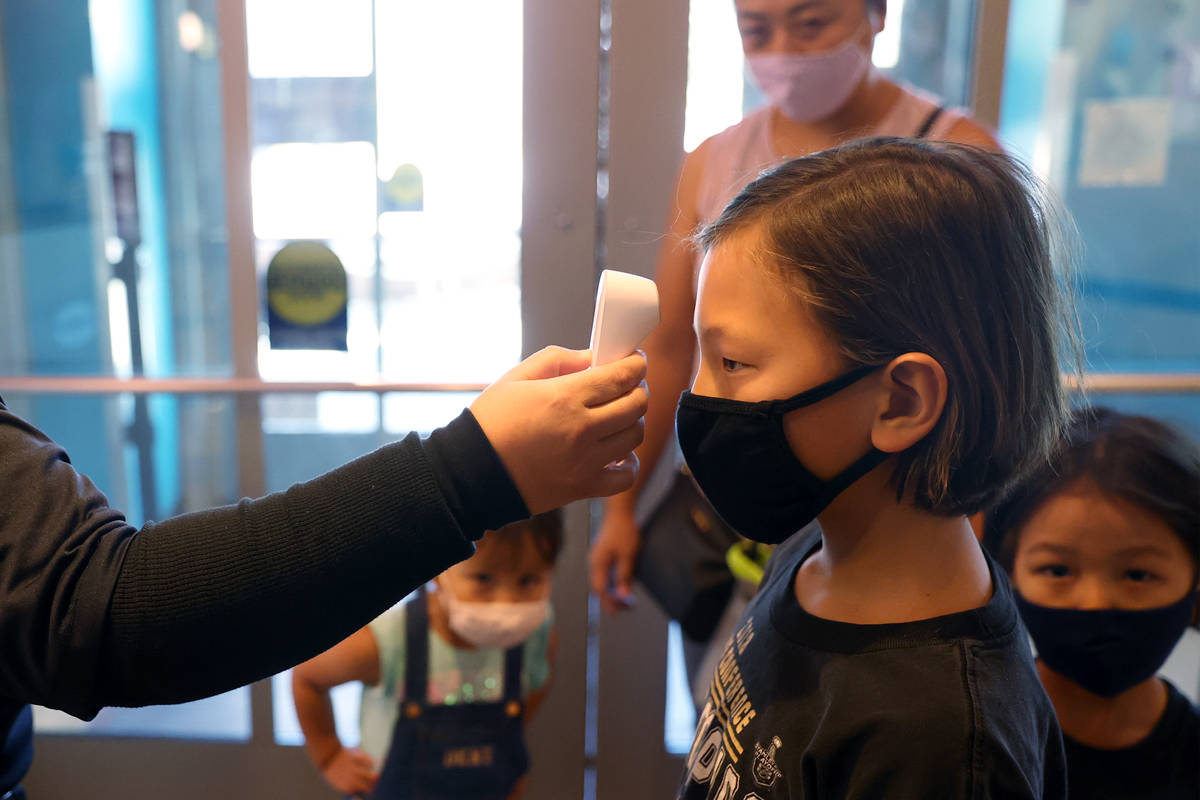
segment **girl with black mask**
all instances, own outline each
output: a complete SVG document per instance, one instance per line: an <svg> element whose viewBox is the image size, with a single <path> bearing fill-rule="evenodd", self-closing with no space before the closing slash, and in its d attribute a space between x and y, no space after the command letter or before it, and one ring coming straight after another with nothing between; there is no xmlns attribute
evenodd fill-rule
<svg viewBox="0 0 1200 800"><path fill-rule="evenodd" d="M1076 411L1064 449L1037 474L1031 477L987 516L985 539L1010 570L1020 612L1038 651L1038 672L1058 714L1065 738L1070 795L1081 798L1200 798L1200 711L1157 672L1190 624L1197 624L1200 563L1200 453L1184 436L1151 419L1099 408Z"/></svg>

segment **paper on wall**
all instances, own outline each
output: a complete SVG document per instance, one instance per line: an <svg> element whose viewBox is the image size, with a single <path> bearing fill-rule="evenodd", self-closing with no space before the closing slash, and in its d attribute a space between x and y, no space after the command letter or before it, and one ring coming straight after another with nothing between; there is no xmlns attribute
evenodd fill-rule
<svg viewBox="0 0 1200 800"><path fill-rule="evenodd" d="M1078 179L1079 185L1087 187L1138 186L1161 186L1166 180L1171 132L1172 101L1168 98L1125 98L1127 99L1091 101L1086 105L1082 149Z"/></svg>

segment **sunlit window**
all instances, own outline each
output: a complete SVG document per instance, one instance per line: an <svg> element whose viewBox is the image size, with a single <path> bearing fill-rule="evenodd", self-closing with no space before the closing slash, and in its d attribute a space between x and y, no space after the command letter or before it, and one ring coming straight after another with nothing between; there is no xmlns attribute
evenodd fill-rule
<svg viewBox="0 0 1200 800"><path fill-rule="evenodd" d="M348 77L369 75L372 69L371 0L246 0L246 11L249 69L253 78Z"/></svg>

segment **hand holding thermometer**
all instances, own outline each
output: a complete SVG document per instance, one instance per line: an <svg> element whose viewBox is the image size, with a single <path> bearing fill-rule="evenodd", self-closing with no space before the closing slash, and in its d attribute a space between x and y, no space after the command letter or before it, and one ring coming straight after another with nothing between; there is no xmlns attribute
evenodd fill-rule
<svg viewBox="0 0 1200 800"><path fill-rule="evenodd" d="M606 269L600 275L591 338L592 366L610 363L632 354L659 323L659 301L657 288L653 280L627 273Z"/></svg>

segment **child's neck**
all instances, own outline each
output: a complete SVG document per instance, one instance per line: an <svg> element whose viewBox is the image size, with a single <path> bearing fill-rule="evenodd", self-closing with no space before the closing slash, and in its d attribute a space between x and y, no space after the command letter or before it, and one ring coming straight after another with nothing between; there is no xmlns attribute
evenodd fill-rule
<svg viewBox="0 0 1200 800"><path fill-rule="evenodd" d="M794 589L797 600L808 613L830 620L859 624L912 622L985 606L992 594L991 578L986 561L966 517L940 517L896 501L886 470L875 470L845 491L819 517L823 535L822 548L803 563L797 574Z"/></svg>
<svg viewBox="0 0 1200 800"><path fill-rule="evenodd" d="M1038 661L1037 666L1040 678L1055 708L1063 732L1077 742L1098 749L1113 750L1131 747L1149 736L1165 711L1168 698L1166 686L1158 677L1152 677L1112 698L1101 697L1092 693Z"/></svg>

